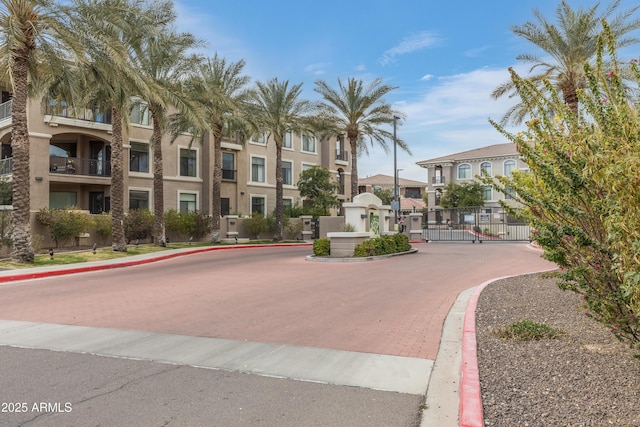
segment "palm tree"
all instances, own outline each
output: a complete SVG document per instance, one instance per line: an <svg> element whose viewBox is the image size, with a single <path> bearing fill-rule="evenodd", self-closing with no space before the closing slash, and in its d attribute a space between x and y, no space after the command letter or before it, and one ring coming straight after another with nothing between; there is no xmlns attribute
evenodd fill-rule
<svg viewBox="0 0 640 427"><path fill-rule="evenodd" d="M196 106L187 98L183 83L186 77L200 61L199 56L186 54L190 50L202 44L189 33L176 33L167 28L165 32L143 36L135 47L136 53L135 58L140 71L146 79L150 80L160 92L157 100L150 101L148 107L151 114L153 129L152 141L153 151L153 200L154 222L154 241L156 245L165 245L164 226L164 183L162 139L167 127L168 108L172 106L176 108L184 115L194 120Z"/></svg>
<svg viewBox="0 0 640 427"><path fill-rule="evenodd" d="M549 22L537 8L532 11L537 22L528 22L522 25L514 25L511 29L514 34L527 40L542 50L551 60L532 54L520 54L516 59L532 65L529 71L533 74L527 78L543 87L542 82L549 79L562 94L565 103L577 116L578 110L578 102L577 91L585 86L584 63L594 60L597 50L597 37L601 30L601 22L608 19L620 4L622 0L615 0L599 15L597 11L600 2L587 10L580 8L574 11L567 2L562 0L556 10L557 26ZM613 18L609 24L612 36L616 39L616 47L621 48L639 42L637 37L624 37L630 32L640 28L640 19L630 19L640 6L635 6ZM510 123L519 124L524 121L526 114L524 105L520 103L509 109L502 119L502 125ZM512 80L497 87L492 93L494 100L505 95L511 96L518 95Z"/></svg>
<svg viewBox="0 0 640 427"><path fill-rule="evenodd" d="M395 87L383 84L382 78L377 78L365 87L363 81L353 78L349 78L346 85L338 78L338 91L322 80L316 81L316 86L314 90L322 96L321 111L322 121L339 133L344 133L349 140L351 152L351 199L358 194L358 173L357 158L360 153L370 153L366 141L368 138L372 146L376 142L388 153L387 139L393 141L393 133L385 128L394 124L394 117L403 118L403 114L395 110L383 100L384 96L396 88ZM397 139L398 146L407 152L410 152L409 148L401 139Z"/></svg>
<svg viewBox="0 0 640 427"><path fill-rule="evenodd" d="M132 97L138 96L151 102L157 102L162 106L163 100L158 96L161 92L157 83L151 79L145 79L135 60L136 48L144 37L152 37L163 31L176 18L170 1L163 2L157 1L152 4L144 4L135 0L86 0L77 6L77 11L79 24L75 29L81 34L87 50L88 63L79 68L78 79L83 82L86 93L86 101L88 105L108 106L112 111L111 172L112 250L126 252L127 246L124 228L124 182L123 129L128 125Z"/></svg>
<svg viewBox="0 0 640 427"><path fill-rule="evenodd" d="M65 60L80 57L81 46L73 31L74 25L70 23L68 9L57 5L50 1L8 0L0 0L0 71L3 83L12 90L12 132L11 143L13 155L13 228L12 232L13 246L11 256L14 261L25 263L33 263L34 253L31 243L30 222L30 196L29 192L30 172L29 158L30 148L27 108L28 98L38 96L41 91L31 89L46 87L45 81L50 77L64 75Z"/></svg>
<svg viewBox="0 0 640 427"><path fill-rule="evenodd" d="M195 135L202 135L209 132L213 140L213 162L212 209L212 241L219 241L221 210L222 158L222 143L223 135L230 133L234 128L246 127L243 117L243 111L246 104L248 92L246 87L251 80L249 76L242 74L245 64L243 60L236 62L229 62L215 54L213 58L208 59L200 64L196 69L196 76L188 82L189 91L194 101L199 107L204 118L204 123L196 126ZM185 124L189 124L188 120Z"/></svg>
<svg viewBox="0 0 640 427"><path fill-rule="evenodd" d="M307 100L299 100L302 90L302 83L289 87L288 80L280 82L276 77L265 83L257 82L256 88L249 93L249 109L254 133L266 132L268 137L272 138L276 147L276 200L274 241L282 241L283 223L283 185L282 150L285 134L289 131L313 134L311 122L309 115L313 109L313 104Z"/></svg>

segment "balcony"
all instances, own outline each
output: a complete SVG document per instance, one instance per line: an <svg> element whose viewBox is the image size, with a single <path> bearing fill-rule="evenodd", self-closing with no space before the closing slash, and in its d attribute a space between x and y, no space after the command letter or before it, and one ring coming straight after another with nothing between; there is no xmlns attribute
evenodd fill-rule
<svg viewBox="0 0 640 427"><path fill-rule="evenodd" d="M66 157L50 156L50 173L55 174L64 174L107 177L111 177L111 166L109 161L100 161L96 159L91 159L72 157Z"/></svg>
<svg viewBox="0 0 640 427"><path fill-rule="evenodd" d="M11 175L12 173L13 161L13 159L14 158L11 157L0 160L0 176L2 176Z"/></svg>
<svg viewBox="0 0 640 427"><path fill-rule="evenodd" d="M336 160L340 161L344 161L347 162L348 160L348 152L346 151L336 151Z"/></svg>
<svg viewBox="0 0 640 427"><path fill-rule="evenodd" d="M226 169L222 169L222 180L229 181L236 181L236 171L234 170Z"/></svg>
<svg viewBox="0 0 640 427"><path fill-rule="evenodd" d="M8 101L0 104L0 120L11 118L12 108L12 101L10 100Z"/></svg>
<svg viewBox="0 0 640 427"><path fill-rule="evenodd" d="M445 183L445 177L443 176L436 176L432 177L432 184L435 185L444 185Z"/></svg>
<svg viewBox="0 0 640 427"><path fill-rule="evenodd" d="M111 124L111 111L105 112L101 112L96 108L88 109L78 108L78 109L63 105L51 104L55 101L51 101L46 107L46 115L54 116L89 122L107 124Z"/></svg>

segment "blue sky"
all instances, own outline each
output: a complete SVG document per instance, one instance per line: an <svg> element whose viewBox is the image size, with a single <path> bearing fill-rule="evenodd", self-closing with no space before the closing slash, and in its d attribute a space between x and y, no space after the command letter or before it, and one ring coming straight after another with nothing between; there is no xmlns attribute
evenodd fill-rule
<svg viewBox="0 0 640 427"><path fill-rule="evenodd" d="M250 0L228 1L176 0L178 30L190 32L208 43L207 54L217 53L231 61L246 60L245 72L255 80L266 81L274 77L296 84L303 82L304 98L319 99L313 90L315 81L321 79L337 87L337 79L358 78L368 82L380 76L385 83L399 87L385 98L408 117L396 132L411 148L412 156L398 149L397 162L401 178L426 181L426 171L415 162L493 144L507 142L488 122L488 118L499 119L514 101L506 99L494 100L489 96L492 90L508 79L507 67L519 65L514 57L523 53L541 54L533 46L511 33L510 26L533 20L532 9L537 8L552 22L559 1L543 0L440 1L416 0L394 1L382 0L352 1L325 0L321 2L278 0ZM379 174L393 175L393 150L386 154L380 147L374 147L368 156L359 157L359 177ZM573 8L594 6L594 1L568 0ZM623 0L620 11L634 7L632 0Z"/></svg>

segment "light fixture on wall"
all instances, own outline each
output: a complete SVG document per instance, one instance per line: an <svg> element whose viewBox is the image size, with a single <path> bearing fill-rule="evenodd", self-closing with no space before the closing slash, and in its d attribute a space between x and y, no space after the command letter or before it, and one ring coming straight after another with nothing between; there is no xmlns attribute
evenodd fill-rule
<svg viewBox="0 0 640 427"><path fill-rule="evenodd" d="M36 175L35 180L39 182L39 181L43 181L43 177L41 176L37 176Z"/></svg>
<svg viewBox="0 0 640 427"><path fill-rule="evenodd" d="M245 195L245 193L246 192L242 191L241 190L240 195L244 196L242 195Z"/></svg>

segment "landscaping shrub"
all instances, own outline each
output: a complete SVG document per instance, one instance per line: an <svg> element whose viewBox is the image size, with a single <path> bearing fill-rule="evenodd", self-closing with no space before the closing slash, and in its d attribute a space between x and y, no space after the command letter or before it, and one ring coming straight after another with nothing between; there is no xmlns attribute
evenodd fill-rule
<svg viewBox="0 0 640 427"><path fill-rule="evenodd" d="M367 240L357 245L354 251L354 256L359 257L375 256L391 254L410 251L411 247L408 237L404 234L400 233L387 235Z"/></svg>
<svg viewBox="0 0 640 427"><path fill-rule="evenodd" d="M313 252L315 256L329 256L330 254L330 240L327 238L319 238L314 240L313 247Z"/></svg>
<svg viewBox="0 0 640 427"><path fill-rule="evenodd" d="M125 217L124 225L125 233L125 238L127 243L138 240L144 240L149 238L153 235L154 217L152 213L147 209L134 209L129 211Z"/></svg>
<svg viewBox="0 0 640 427"><path fill-rule="evenodd" d="M70 240L78 236L79 234L88 232L93 224L92 218L87 213L66 209L57 209L41 208L36 215L38 221L49 229L51 237L55 243L56 247L66 244Z"/></svg>
<svg viewBox="0 0 640 427"><path fill-rule="evenodd" d="M266 220L261 214L253 213L252 217L244 219L243 224L245 229L251 238L257 239L262 232L267 231L268 225Z"/></svg>
<svg viewBox="0 0 640 427"><path fill-rule="evenodd" d="M112 219L111 214L107 213L102 213L93 217L97 235L100 237L102 245L106 245L107 240L111 237L112 233Z"/></svg>
<svg viewBox="0 0 640 427"><path fill-rule="evenodd" d="M517 215L529 222L534 230L533 237L544 250L544 257L560 266L560 287L582 294L587 314L606 325L616 337L640 347L640 211L639 185L640 155L638 144L640 137L640 122L636 95L640 82L640 70L637 59L622 65L616 60L614 39L604 22L605 32L598 40L598 54L594 65L584 64L587 86L579 92L579 110L577 114L564 103L561 96L552 84L545 86L552 96L544 97L533 83L512 72L512 80L532 119L527 121L527 131L511 134L495 122L495 127L515 144L531 172L515 171L512 177L497 177L495 187L526 207L518 212L503 204L508 213ZM484 177L485 183L491 183L491 178ZM627 87L633 82L634 89Z"/></svg>
<svg viewBox="0 0 640 427"><path fill-rule="evenodd" d="M179 212L173 209L166 212L164 216L165 229L170 232L175 234L186 240L191 237L196 240L199 240L206 236L211 232L212 226L211 218L208 215L193 211L194 212Z"/></svg>

